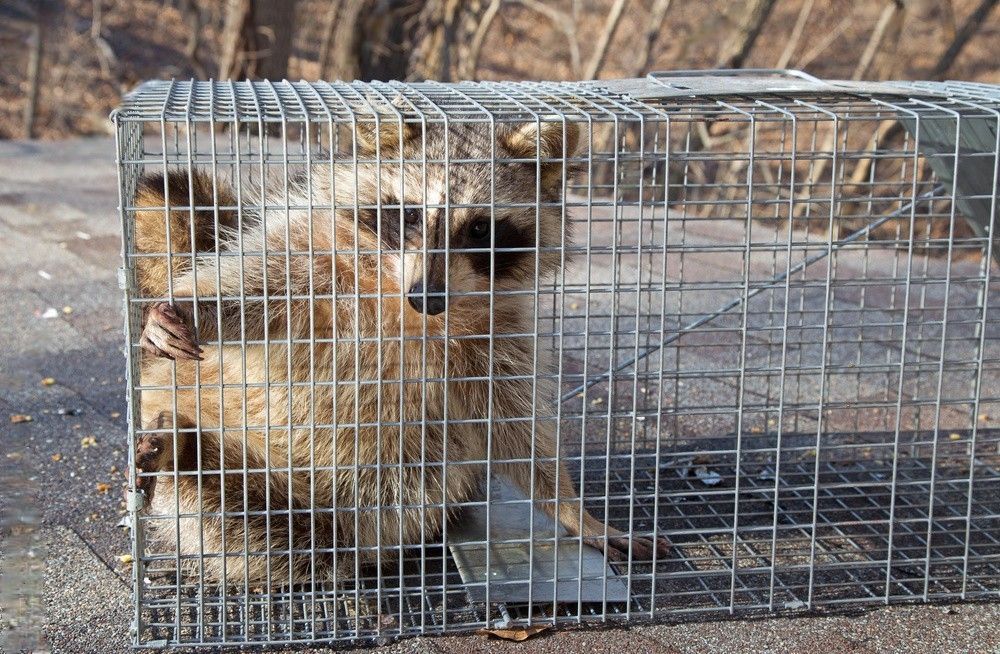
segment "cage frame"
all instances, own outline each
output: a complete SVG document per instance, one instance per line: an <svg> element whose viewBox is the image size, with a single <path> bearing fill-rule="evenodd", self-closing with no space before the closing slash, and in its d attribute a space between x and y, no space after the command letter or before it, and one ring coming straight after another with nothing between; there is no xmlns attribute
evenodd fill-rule
<svg viewBox="0 0 1000 654"><path fill-rule="evenodd" d="M452 589L454 552L447 552L448 528L444 523L439 557L445 569L439 574L442 603L439 621L429 606L411 612L417 621L404 608L404 567L400 563L397 588L384 585L380 569L374 590L379 614L363 628L358 608L353 619L317 617L316 608L319 595L324 611L337 604L339 590L318 590L315 583L310 590L252 593L249 583L240 594L225 590L216 598L200 593L182 599L181 581L158 588L173 600L150 602L143 590L156 585L147 582L147 564L154 558L147 551L143 528L144 495L132 485L126 497L132 529L134 624L136 646L251 644L366 641L414 634L446 633L499 625L562 624L639 619L696 619L703 615L746 615L758 612L800 612L863 604L887 604L902 601L995 599L1000 590L1000 539L990 538L986 527L973 527L976 518L994 525L1000 512L999 490L988 491L997 480L996 464L979 464L980 450L989 454L1000 433L993 425L997 420L979 420L984 407L998 407L998 400L985 387L995 377L997 356L985 354L996 337L990 330L991 302L998 292L990 250L997 242L991 220L972 236L955 237L956 225L968 219L969 205L960 205L983 197L982 191L955 188L955 180L967 178L960 171L963 125L975 121L1000 128L1000 87L959 82L827 82L796 71L678 71L652 74L644 79L570 83L459 83L149 82L125 98L121 107L114 112L124 264L119 275L124 293L127 372L129 467L134 479L136 436L142 433L138 413L142 389L137 351L141 314L135 291L134 196L141 168L161 162L164 171L173 163L189 171L209 165L213 179L219 179L218 166L234 164L217 151L217 138L211 137L207 162L198 157L198 129L216 134L221 124L257 128L258 151L254 152L249 133L245 152L238 129L232 131L238 210L242 210L241 156L259 164L262 177L265 163L285 166L285 211L288 214L289 163L302 163L289 153L288 126L300 123L300 141L305 143L305 166L310 169L314 157L310 146L326 125L331 163L337 148L333 146L336 132L342 125L354 133L364 123L371 123L378 134L382 122L402 131L406 124L415 124L425 133L434 123L443 125L447 134L452 124L482 123L492 136L503 122L562 123L564 132L569 121L584 126L590 142L581 158L589 168L586 197L568 200L569 182L564 172L560 210L564 229L571 209L586 210L586 244L567 245L566 236L560 244L560 257L566 258L566 249L584 250L587 256L587 276L581 283L567 282L565 266L560 278L544 289L538 276L535 281L534 351L538 352L539 336L558 338L560 360L564 355L564 335L556 330L556 320L564 326L569 289L579 294L581 288L585 298L583 320L583 375L566 371L561 362L557 370L557 385L561 390L556 407L556 457L565 438L560 434L563 421L580 417L584 432L589 414L590 390L601 385L607 387L603 424L608 444L604 459L604 514L610 514L612 498L620 499L623 493L611 494L612 474L620 475L620 469L612 467L612 425L619 417L613 407L614 386L622 377L631 384L631 415L626 405L622 415L630 422L629 477L615 481L628 489L628 522L632 523L636 511L636 478L652 483L652 522L656 531L662 522L660 499L664 481L669 474L684 470L682 487L666 492L667 497L714 496L704 477L690 475L701 453L690 445L668 453L661 451L665 405L660 401L655 412L655 446L651 480L649 468L640 468L638 478L636 438L647 444L650 439L640 435L639 416L643 421L653 417L647 406L640 406L640 386L657 377L661 391L667 366L664 353L675 343L736 312L738 324L725 330L740 333L738 363L725 370L683 369L680 350L676 353L677 369L673 371L676 401L679 384L698 375L736 373L737 400L731 409L735 419L732 447L714 449L736 456L732 464L713 463L734 486L713 497L733 496L728 514L723 499L720 510L710 498L705 504L723 524L715 532L728 538L703 544L710 553L700 558L692 553L687 561L728 566L728 590L725 584L711 589L702 581L702 590L687 590L688 596L707 601L703 606L656 606L658 577L697 579L701 570L690 566L686 571L661 571L655 559L648 575L635 572L629 557L625 576L629 602L608 602L606 582L602 602L585 602L581 590L573 608L556 599L540 604L534 601L535 577L532 571L536 539L531 525L529 532L528 600L523 607L491 601L491 584L487 576L483 606L476 615L475 601L464 600L474 618L449 624L449 593L460 593L464 588ZM838 284L838 253L858 244L864 254L864 274L877 264L869 261L872 234L887 223L908 219L910 233L890 239L896 248L895 265L899 265L899 248L904 248L906 277L902 281L903 308L893 306L887 311L901 313L898 361L886 361L887 381L893 373L890 368L898 368L894 394L887 388L884 400L869 400L875 408L895 412L893 440L880 444L891 452L888 507L875 507L884 517L874 522L886 525L885 537L877 528L875 534L887 542L885 558L864 562L884 567L882 593L873 592L880 585L877 581L860 581L865 576L852 571L850 555L864 549L858 536L844 526L865 523L865 510L844 505L847 515L838 522L819 509L825 493L838 503L842 498L835 491L861 487L880 488L885 485L877 476L885 471L840 469L836 460L822 461L823 446L849 452L861 446L850 442L861 433L844 432L845 441L831 446L829 438L840 437L840 431L824 431L824 411L851 411L847 402L828 402L828 386L848 366L828 365L828 348L838 345L831 333L840 328L833 322L837 289L860 289L859 316L873 309L865 303L868 283L874 289L880 280L863 276L855 286ZM823 294L823 314L820 320L822 355L818 373L820 382L811 464L798 461L792 472L782 472L787 440L798 440L804 435L784 428L784 416L803 411L797 402L785 400L789 366L800 377L811 368L801 362L797 366L788 362L789 350L804 344L789 340L792 279L817 264L826 267L818 279ZM619 281L620 266L614 267L609 291L594 280L590 254L599 250L593 243L595 158L598 164L611 164L610 206L613 233L609 259L619 261L633 250L638 264L647 249L662 248L659 329L647 327L647 346L639 344L643 292L652 298L657 284L654 274L644 281L641 271L628 283ZM697 209L725 210L745 204L745 216L731 219L744 225L744 237L716 247L717 252L741 252L742 278L713 285L710 281L685 285L683 254L704 254L713 250L711 244L693 245L684 240L676 246L670 246L668 221L677 218L684 225L693 220L686 213ZM780 373L775 445L745 445L759 437L746 426L775 410L746 399L749 382L761 373L747 363L754 346L750 336L755 330L751 304L761 294L781 305ZM745 181L700 185L689 174L698 155L691 147L691 125L701 115L703 123L712 124L714 118L739 116L738 125L749 128L746 153L734 146L714 163L741 164L746 156ZM784 242L753 242L751 235L760 216L755 214L755 191L769 184L755 180L755 162L777 160L782 171L785 154L788 157L788 182L770 183L780 191L786 185L791 190L785 199L776 193L776 217L787 203L787 236ZM903 166L898 185L910 192L897 195L897 209L879 214L872 207L883 199L876 194L875 164L872 164L867 195L860 190L854 198L838 196L847 185L843 160L898 160ZM632 355L608 362L606 372L589 373L588 358L592 332L604 337L604 330L613 342L621 316L616 302L626 286L635 288ZM779 499L786 492L786 503L811 507L810 519L785 525L791 532L810 526L807 562L779 566ZM920 162L947 155L931 155L921 149L922 126L955 126L951 181L942 181L937 170L931 175L931 188L915 172ZM815 190L825 185L812 177L816 161L829 168L825 239L801 241L794 227L796 206L813 204ZM848 146L848 131L854 122L873 125L905 116L915 124L912 132L908 127L901 148ZM921 361L925 342L937 345L936 393L928 400L906 399L908 345L919 347L917 372L934 369ZM948 361L949 313L978 311L980 318L959 321L958 326L973 324L976 355L961 361ZM753 504L756 493L773 494L769 552L757 550L753 534L768 532L766 525L741 526L741 503ZM925 307L927 288L943 285L940 338L925 336L922 327L911 336L913 314L933 313ZM680 187L683 192L703 185L702 191L733 192L735 200L683 199L672 203L668 174L680 161L685 167ZM715 311L683 312L683 294L689 289L737 292L737 298L719 303ZM780 152L756 150L758 126L774 122L790 127L791 146L783 139ZM947 221L948 233L944 238L917 237L914 229L922 208L945 202L945 217L928 208L928 226L934 217ZM989 216L997 216L1000 137L996 137L991 149L980 152L987 168L992 163L987 199ZM861 201L869 204L859 215L868 222L844 236L835 236L835 223L842 217L837 205ZM938 476L941 465L962 459L960 454L951 454L950 445L942 439L957 434L969 453L966 477ZM816 572L842 571L848 582L840 582L861 595L818 597L825 583ZM945 399L945 379L952 372L973 372L971 396ZM945 272L929 273L929 257L924 255L924 276L914 275L914 261L922 257L916 247L945 249ZM610 325L606 330L593 329L592 294L611 293ZM772 478L748 475L740 471L753 465L742 457L765 451L774 451ZM953 273L956 246L980 250L978 273ZM623 207L638 207L638 217L629 219L640 223L634 247L617 241L624 221ZM656 187L656 176L642 168L646 157L663 160L663 196L646 202L644 192ZM969 405L970 416L964 431L941 427L948 407ZM840 554L818 535L825 519L855 548ZM650 243L643 244L646 207L654 214L662 204L662 243L657 244L654 227ZM950 305L953 287L974 284L981 288L975 306ZM770 251L774 255L771 278L754 279L751 262L755 254ZM551 333L539 331L540 296L551 293L553 317ZM393 593L399 594L397 624L381 624L383 602ZM915 586L899 579L900 560L924 566ZM667 334L667 292L678 294L679 322ZM143 144L143 125L159 129L160 151L148 153ZM595 155L594 130L610 127L610 149ZM903 489L928 487L926 516ZM675 247L682 268L673 285L667 283L670 247ZM910 555L909 548L895 545L902 538L919 540L923 533L924 556ZM279 620L267 617L272 609L272 595L287 603L287 615ZM673 128L689 119L686 145L674 147ZM946 535L962 551L958 554L943 554L945 546L934 546L935 536ZM266 135L273 125L279 128L281 152L269 152ZM644 604L633 592L633 581L651 584L650 601ZM622 174L638 155L638 182L633 190ZM296 629L295 610L305 611L306 602L313 613L308 628ZM932 572L932 566L962 565L958 586L955 577ZM805 590L782 579L783 574L796 575L806 569ZM150 618L150 609L169 612L173 609L173 632L169 623ZM917 408L917 429L906 429L903 409ZM804 197L795 193L803 160L808 172ZM820 125L833 127L829 145L817 145ZM801 125L812 125L811 145L800 149ZM924 406L931 406L933 428L919 427ZM768 587L755 587L743 576L768 575ZM782 485L789 477L812 475L813 482L789 486ZM563 404L582 396L582 410L563 413ZM768 366L763 374L769 380L765 399L771 399L770 376L772 342L768 342ZM183 130L187 144L175 141L172 155L166 135L171 127L176 140ZM696 530L696 521L688 520L684 529L667 530L673 537ZM577 475L580 494L593 499L594 493L585 493L588 482L584 474ZM487 526L490 520L492 486L487 485L485 501ZM638 132L638 148L628 145L626 131ZM354 606L362 605L361 584L354 584ZM226 618L230 602L243 612L234 619ZM406 110L393 104L393 96L403 95L408 103ZM958 498L935 507L935 498L940 494ZM183 622L182 611L195 611L197 622ZM808 454L809 444L792 447L791 453ZM976 498L975 485L987 488L987 498ZM954 532L940 520L964 522ZM275 626L287 620L289 631L283 637ZM921 287L916 307L910 305L914 287ZM938 518L936 528L935 509L949 511L950 518ZM419 589L428 588L426 569L420 575ZM580 466L589 458L600 463L600 457L580 453ZM741 559L759 560L746 573ZM317 620L327 620L333 627L317 629ZM900 518L898 512L916 511L917 517ZM443 208L446 215L453 209L446 194ZM892 275L893 303L899 277ZM254 625L266 625L265 634L253 632ZM929 464L926 455L913 454L930 446ZM973 536L986 538L987 543L972 544ZM311 213L323 209L311 203L305 209ZM847 323L863 332L867 323ZM495 337L492 327L489 334L491 356ZM770 296L784 290L783 302ZM691 412L714 408L691 405ZM779 257L784 256L784 270L778 270ZM626 192L636 193L631 201L623 199ZM184 629L195 635L188 639L180 634ZM176 568L181 569L181 555L176 553ZM490 304L493 304L493 280L490 280ZM207 583L203 578L196 584L203 591ZM805 209L807 221L813 219L810 207ZM559 556L554 556L558 584ZM484 462L489 471L492 460L488 454ZM446 155L444 165L447 172L452 164ZM421 564L425 566L427 553L420 553ZM954 512L965 501L964 514ZM640 363L649 367L640 377ZM354 165L359 165L355 140ZM536 155L536 167L542 164L541 155ZM913 526L926 523L925 532ZM864 345L859 339L858 360ZM428 166L425 148L422 166ZM907 461L916 461L916 467L907 467ZM833 563L818 563L825 556ZM495 204L495 192L491 190L491 204ZM151 638L165 632L168 638ZM793 254L803 256L793 264ZM738 196L744 187L747 191L744 198ZM684 213L675 215L676 204ZM186 207L194 216L195 205Z"/></svg>

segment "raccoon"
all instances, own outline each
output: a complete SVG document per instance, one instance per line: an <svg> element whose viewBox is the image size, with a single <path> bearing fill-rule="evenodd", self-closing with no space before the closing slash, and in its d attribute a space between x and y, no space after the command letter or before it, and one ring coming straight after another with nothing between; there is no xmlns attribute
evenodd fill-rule
<svg viewBox="0 0 1000 654"><path fill-rule="evenodd" d="M137 289L150 301L141 336L141 428L136 439L134 486L146 492L157 527L152 535L199 565L204 578L231 583L295 583L322 575L330 565L345 574L436 538L459 505L480 498L489 457L494 472L507 476L568 531L614 558L665 556L667 540L625 535L584 511L565 467L557 460L552 389L536 373L553 369L532 338L533 288L558 270L565 226L561 195L580 136L575 124L533 122L513 125L390 125L357 131L355 155L316 166L263 197L192 171L147 177L140 184L135 215Z"/></svg>

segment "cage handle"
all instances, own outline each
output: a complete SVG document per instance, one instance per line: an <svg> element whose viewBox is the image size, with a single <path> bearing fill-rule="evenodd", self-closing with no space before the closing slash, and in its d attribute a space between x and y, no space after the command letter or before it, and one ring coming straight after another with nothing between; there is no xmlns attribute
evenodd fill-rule
<svg viewBox="0 0 1000 654"><path fill-rule="evenodd" d="M684 78L709 76L714 77L759 77L769 75L800 79L819 84L827 85L825 81L801 70L795 69L771 68L716 68L718 69L697 70L693 69L683 70L657 71L651 72L646 76L650 79Z"/></svg>

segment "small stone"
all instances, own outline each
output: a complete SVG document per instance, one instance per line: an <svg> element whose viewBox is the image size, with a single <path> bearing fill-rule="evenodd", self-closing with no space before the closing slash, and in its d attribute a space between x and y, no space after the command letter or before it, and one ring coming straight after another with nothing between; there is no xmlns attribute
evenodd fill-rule
<svg viewBox="0 0 1000 654"><path fill-rule="evenodd" d="M958 433L954 432L949 434L949 439L953 441L956 441L961 440L962 436Z"/></svg>
<svg viewBox="0 0 1000 654"><path fill-rule="evenodd" d="M74 309L70 306L64 306L62 309L62 313L66 315L72 314L73 310Z"/></svg>
<svg viewBox="0 0 1000 654"><path fill-rule="evenodd" d="M120 417L121 415L121 413L116 411L111 413L110 416L112 419L116 419Z"/></svg>

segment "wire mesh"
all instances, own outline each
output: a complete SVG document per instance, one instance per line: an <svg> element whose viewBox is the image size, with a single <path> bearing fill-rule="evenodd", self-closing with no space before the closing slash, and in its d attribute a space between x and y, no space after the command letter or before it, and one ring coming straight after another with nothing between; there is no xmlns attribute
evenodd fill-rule
<svg viewBox="0 0 1000 654"><path fill-rule="evenodd" d="M760 72L652 75L648 79L586 83L428 83L149 82L130 95L114 115L120 176L128 371L135 640L137 646L358 641L494 627L805 611L890 602L996 598L1000 588L1000 296L993 229L998 199L1000 88L959 83L832 84L799 74Z"/></svg>

